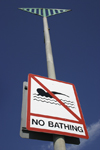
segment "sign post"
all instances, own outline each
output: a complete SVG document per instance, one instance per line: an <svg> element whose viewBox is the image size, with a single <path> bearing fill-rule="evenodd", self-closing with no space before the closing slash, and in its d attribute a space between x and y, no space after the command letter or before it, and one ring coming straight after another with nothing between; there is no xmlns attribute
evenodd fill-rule
<svg viewBox="0 0 100 150"><path fill-rule="evenodd" d="M18 8L21 10L32 13L33 14L38 15L43 17L44 32L45 44L46 54L47 64L48 78L55 79L56 79L56 77L54 65L53 59L52 50L50 39L49 30L48 26L47 17L58 14L70 11L70 9L55 9L39 8ZM65 144L65 140L63 135L59 134L60 135L54 134L53 137L54 146L54 150L66 150ZM35 122L36 125L40 124L40 125L42 129L45 123L44 121L40 119L40 120L41 121L35 120L31 118L33 123ZM60 102L62 106L64 104L56 98L48 89L47 90L49 93L49 95L51 95L58 100L59 104ZM47 118L44 120L49 122L49 126L52 126L52 122L55 120L53 120L51 123ZM70 111L75 115L73 116L77 118L76 119L76 120L79 119L80 121L79 117L76 117L76 116L78 116L72 112L74 111ZM29 123L27 121L27 127L30 131ZM64 125L64 120L62 124L61 122L61 128L63 123ZM28 89L30 86L31 85L28 85ZM31 108L28 108L28 112L30 109ZM39 91L41 89L38 89L38 93ZM28 97L30 96L28 93ZM66 105L63 106L66 107ZM30 118L27 119L30 120ZM40 129L39 129L40 131L42 130ZM74 122L75 124L75 119ZM46 88L44 89L46 90ZM28 106L30 106L29 104ZM29 115L28 116L29 118ZM56 125L57 127L57 124Z"/></svg>
<svg viewBox="0 0 100 150"><path fill-rule="evenodd" d="M52 50L50 39L49 30L47 20L48 19L44 16L43 18L44 30L45 45L46 53L47 65L48 77L54 79L56 79L56 77L54 65L53 59Z"/></svg>
<svg viewBox="0 0 100 150"><path fill-rule="evenodd" d="M52 50L50 39L49 30L47 20L47 19L44 15L43 20L44 26L44 30L45 44L46 53L47 63L48 76L49 78L56 79L56 77L54 65L53 59ZM62 135L58 135L54 134L53 136L54 150L66 150L64 137Z"/></svg>

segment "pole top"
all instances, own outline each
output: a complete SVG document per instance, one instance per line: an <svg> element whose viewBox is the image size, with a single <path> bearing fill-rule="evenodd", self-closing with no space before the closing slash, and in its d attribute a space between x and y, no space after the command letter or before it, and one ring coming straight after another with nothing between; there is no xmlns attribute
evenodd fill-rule
<svg viewBox="0 0 100 150"><path fill-rule="evenodd" d="M42 17L47 17L51 16L62 13L67 12L72 10L70 9L59 9L45 8L17 8L19 9L33 14L38 15Z"/></svg>

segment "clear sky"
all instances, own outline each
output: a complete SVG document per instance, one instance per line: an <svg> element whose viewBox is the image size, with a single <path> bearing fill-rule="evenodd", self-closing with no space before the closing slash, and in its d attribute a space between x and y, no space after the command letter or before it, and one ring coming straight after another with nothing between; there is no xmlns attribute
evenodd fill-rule
<svg viewBox="0 0 100 150"><path fill-rule="evenodd" d="M62 14L54 16L48 18L48 25L49 23L51 41L57 79L63 81L73 83L76 87L79 99L84 116L86 124L90 138L87 140L81 139L81 144L78 146L67 144L66 145L67 150L84 150L82 149L95 150L93 149L99 150L100 148L100 92L100 71L99 67L100 63L100 1L98 0L58 0L23 0L1 0L0 3L0 66L1 73L0 74L0 90L1 94L0 103L0 149L3 150L9 149L20 150L41 150L53 150L53 142L48 142L36 140L23 139L19 136L21 116L22 97L22 93L23 81L27 81L28 74L30 73L47 77L47 71L45 54L45 50L43 30L43 22L41 17L27 13L18 9L18 8L27 7L52 8L71 9L73 11Z"/></svg>

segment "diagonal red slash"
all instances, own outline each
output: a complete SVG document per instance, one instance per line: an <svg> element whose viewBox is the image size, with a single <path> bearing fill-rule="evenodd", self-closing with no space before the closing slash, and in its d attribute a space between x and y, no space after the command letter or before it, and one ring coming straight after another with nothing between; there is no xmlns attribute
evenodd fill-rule
<svg viewBox="0 0 100 150"><path fill-rule="evenodd" d="M31 78L34 78L35 81L47 91L50 95L60 103L63 107L75 117L78 121L78 123L81 123L82 121L72 110L67 107L69 106L67 106L58 98L46 87L34 76Z"/></svg>

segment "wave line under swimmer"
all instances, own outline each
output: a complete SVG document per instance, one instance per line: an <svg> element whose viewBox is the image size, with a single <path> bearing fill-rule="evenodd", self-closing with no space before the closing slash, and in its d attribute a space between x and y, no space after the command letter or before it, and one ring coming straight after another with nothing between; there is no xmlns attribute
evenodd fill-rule
<svg viewBox="0 0 100 150"><path fill-rule="evenodd" d="M62 105L53 98L42 96L35 93L33 95L33 100L36 101L40 101L46 103L48 103L60 106ZM67 100L63 99L60 99L66 106L73 109L74 108L75 110L75 105L73 101L69 100L65 99Z"/></svg>
<svg viewBox="0 0 100 150"><path fill-rule="evenodd" d="M44 91L43 89L39 88L37 89L38 95L39 95L52 98L52 97L49 93ZM63 95L69 97L69 96L62 93L61 93L54 91L50 91L54 94L58 94Z"/></svg>

